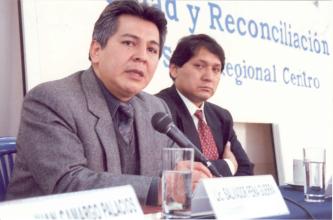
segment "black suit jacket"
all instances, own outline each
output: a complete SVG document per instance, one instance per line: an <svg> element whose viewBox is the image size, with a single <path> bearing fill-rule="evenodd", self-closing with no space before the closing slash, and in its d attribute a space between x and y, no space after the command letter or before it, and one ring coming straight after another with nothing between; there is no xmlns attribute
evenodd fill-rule
<svg viewBox="0 0 333 220"><path fill-rule="evenodd" d="M242 175L253 175L253 166L238 140L234 130L233 129L233 120L229 111L209 102L205 102L204 109L205 117L214 137L219 153L219 159L212 162L217 168L223 176L230 176L232 175L228 165L222 158L225 144L229 141L231 142L231 149L235 156L238 163L238 168L235 175L241 176ZM156 95L164 100L168 105L172 115L173 120L176 125L192 142L196 146L201 149L200 139L195 125L191 116L185 104L177 92L174 85L161 91Z"/></svg>

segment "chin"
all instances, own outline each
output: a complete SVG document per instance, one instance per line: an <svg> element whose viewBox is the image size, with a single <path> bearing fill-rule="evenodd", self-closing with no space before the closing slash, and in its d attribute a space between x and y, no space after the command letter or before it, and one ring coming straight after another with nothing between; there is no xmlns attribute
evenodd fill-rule
<svg viewBox="0 0 333 220"><path fill-rule="evenodd" d="M198 98L205 101L211 97L212 97L212 94L211 93L207 94L209 93L205 93L201 94Z"/></svg>
<svg viewBox="0 0 333 220"><path fill-rule="evenodd" d="M132 95L133 96L134 96L141 92L143 89L142 87L138 87L131 86L127 87L127 93Z"/></svg>

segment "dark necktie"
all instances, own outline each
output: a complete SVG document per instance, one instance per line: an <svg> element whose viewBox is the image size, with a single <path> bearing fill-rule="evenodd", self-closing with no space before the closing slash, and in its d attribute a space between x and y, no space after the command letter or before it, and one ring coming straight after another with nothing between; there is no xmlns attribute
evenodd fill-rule
<svg viewBox="0 0 333 220"><path fill-rule="evenodd" d="M120 103L119 108L119 122L118 126L119 132L123 138L126 143L129 144L132 139L133 135L133 121L134 111L133 107L129 104L125 103Z"/></svg>
<svg viewBox="0 0 333 220"><path fill-rule="evenodd" d="M194 115L199 119L198 126L198 130L201 146L203 153L209 160L214 160L218 159L218 154L217 147L210 129L203 119L203 114L201 110L197 110Z"/></svg>

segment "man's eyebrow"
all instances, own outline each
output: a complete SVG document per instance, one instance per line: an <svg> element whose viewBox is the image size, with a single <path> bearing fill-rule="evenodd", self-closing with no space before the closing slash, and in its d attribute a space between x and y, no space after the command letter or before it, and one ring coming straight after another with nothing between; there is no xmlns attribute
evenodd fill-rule
<svg viewBox="0 0 333 220"><path fill-rule="evenodd" d="M208 61L203 59L199 59L196 61L202 62L206 64L210 64L214 66L222 66L222 64L220 63L211 63Z"/></svg>
<svg viewBox="0 0 333 220"><path fill-rule="evenodd" d="M127 33L120 35L123 37L128 37L133 38L137 40L139 39L139 37L135 35Z"/></svg>
<svg viewBox="0 0 333 220"><path fill-rule="evenodd" d="M141 39L137 36L133 34L126 33L120 36L125 37L133 38L135 40L139 40ZM161 45L157 42L158 41L152 40L148 42L154 44L156 45L159 46Z"/></svg>

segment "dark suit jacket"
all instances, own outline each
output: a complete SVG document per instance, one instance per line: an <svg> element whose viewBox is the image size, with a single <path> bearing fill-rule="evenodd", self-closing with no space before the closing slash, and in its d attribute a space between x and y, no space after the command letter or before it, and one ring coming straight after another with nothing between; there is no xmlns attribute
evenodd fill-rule
<svg viewBox="0 0 333 220"><path fill-rule="evenodd" d="M100 188L129 184L133 186L136 193L141 202L145 203L153 177L158 178L161 171L161 152L164 147L170 147L173 142L165 135L155 131L151 124L151 118L157 112L170 113L167 106L161 99L143 92L135 96L132 103L135 110L135 124L137 132L137 141L140 158L140 175L130 175L122 174L118 144L112 118L105 99L92 70L88 69L74 74L64 79L51 82L44 83L31 90L26 96L23 105L21 122L17 142L17 152L13 174L7 192L7 199L12 199Z"/></svg>
<svg viewBox="0 0 333 220"><path fill-rule="evenodd" d="M235 175L253 175L253 165L250 161L237 138L237 137L233 128L233 120L229 111L209 102L205 102L204 109L205 116L207 123L211 129L218 148L219 155L219 159L212 162L218 169L223 176L230 176L231 172L226 162L222 158L225 144L229 141L231 142L231 149L237 160L239 166ZM200 141L196 127L190 114L185 104L177 92L174 85L161 91L156 95L165 100L169 107L174 122L177 126L193 143L201 149Z"/></svg>

